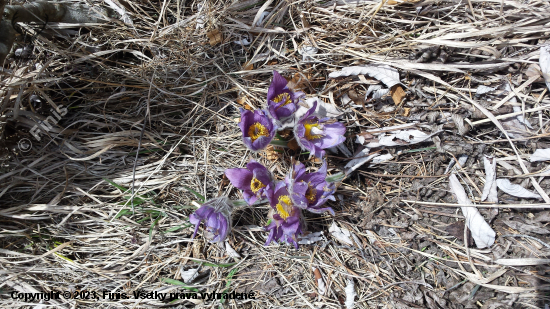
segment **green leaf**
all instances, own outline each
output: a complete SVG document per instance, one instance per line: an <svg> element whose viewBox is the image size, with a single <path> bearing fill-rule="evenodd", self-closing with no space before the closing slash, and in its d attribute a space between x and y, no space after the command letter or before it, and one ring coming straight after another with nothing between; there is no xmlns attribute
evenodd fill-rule
<svg viewBox="0 0 550 309"><path fill-rule="evenodd" d="M152 237L152 233L155 226L162 217L162 216L159 215L157 219L152 223L150 228L149 231L149 241L151 241Z"/></svg>
<svg viewBox="0 0 550 309"><path fill-rule="evenodd" d="M131 189L127 188L126 188L117 184L110 180L106 178L103 178L104 180L113 186L119 189L125 193L126 192Z"/></svg>
<svg viewBox="0 0 550 309"><path fill-rule="evenodd" d="M185 289L195 292L198 292L198 289L189 286L183 282L177 280L166 278L162 278L161 281L169 284L180 286Z"/></svg>
<svg viewBox="0 0 550 309"><path fill-rule="evenodd" d="M200 194L194 190L185 186L183 186L184 188L192 193L202 202L200 203L204 203L206 201L205 197Z"/></svg>
<svg viewBox="0 0 550 309"><path fill-rule="evenodd" d="M229 289L233 275L240 269L238 268L233 268L229 273L227 277L227 280L225 288L223 292L221 293L226 293ZM221 298L223 299L220 299L220 303L222 304L224 303L226 299L225 298Z"/></svg>
<svg viewBox="0 0 550 309"><path fill-rule="evenodd" d="M115 217L115 219L117 219L122 216L134 214L133 213L131 209L124 209L120 211Z"/></svg>
<svg viewBox="0 0 550 309"><path fill-rule="evenodd" d="M339 173L329 176L326 179L327 182L341 182L345 177L346 176L345 173L339 172Z"/></svg>
<svg viewBox="0 0 550 309"><path fill-rule="evenodd" d="M174 209L197 209L197 207L193 205L185 205L181 206L173 206Z"/></svg>
<svg viewBox="0 0 550 309"><path fill-rule="evenodd" d="M190 224L187 224L187 225L180 226L176 226L169 229L163 232L163 233L167 233L176 231L183 228L187 228L194 225Z"/></svg>
<svg viewBox="0 0 550 309"><path fill-rule="evenodd" d="M281 147L288 148L288 142L280 140L275 140L275 139L271 141L270 144L276 146Z"/></svg>

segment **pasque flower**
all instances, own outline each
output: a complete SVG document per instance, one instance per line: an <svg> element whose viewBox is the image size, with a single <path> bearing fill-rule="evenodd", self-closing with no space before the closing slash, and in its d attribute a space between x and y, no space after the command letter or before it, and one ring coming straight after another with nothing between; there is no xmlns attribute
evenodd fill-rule
<svg viewBox="0 0 550 309"><path fill-rule="evenodd" d="M206 202L189 217L189 222L195 225L195 229L192 238L195 237L201 222L204 220L207 227L207 230L214 234L214 238L210 241L217 242L225 240L231 228L231 213L234 207L231 201L227 197L223 196L222 197L214 198Z"/></svg>
<svg viewBox="0 0 550 309"><path fill-rule="evenodd" d="M305 165L299 162L294 163L291 170L285 179L290 191L292 202L298 207L314 213L320 213L328 211L334 216L334 211L329 207L320 207L328 200L335 200L333 193L336 191L335 184L326 181L327 173L327 164L325 160L320 168L317 172L311 173L306 173Z"/></svg>
<svg viewBox="0 0 550 309"><path fill-rule="evenodd" d="M319 158L323 157L325 153L324 149L334 147L344 142L345 138L346 127L342 124L331 118L320 118L313 114L317 106L317 100L311 109L308 110L295 125L294 132L296 139L301 148L304 149L309 150L311 155Z"/></svg>
<svg viewBox="0 0 550 309"><path fill-rule="evenodd" d="M287 185L283 180L276 185L274 189L270 188L266 191L269 202L272 208L272 222L264 228L270 232L265 245L269 245L273 241L283 241L294 245L296 249L298 248L297 237L298 235L302 234L301 209L295 206L293 203L288 190Z"/></svg>
<svg viewBox="0 0 550 309"><path fill-rule="evenodd" d="M239 125L243 135L243 141L246 146L253 151L257 151L266 147L271 141L276 133L277 127L269 117L267 116L265 111L261 110L256 110L252 112L241 108L241 121Z"/></svg>
<svg viewBox="0 0 550 309"><path fill-rule="evenodd" d="M271 173L261 164L252 159L246 166L246 168L239 168L227 169L225 173L227 177L235 187L243 191L243 195L246 202L251 205L259 199L267 197L265 193L268 187L273 187L273 183Z"/></svg>
<svg viewBox="0 0 550 309"><path fill-rule="evenodd" d="M271 117L278 121L280 121L293 115L297 108L297 104L299 100L305 94L302 92L294 92L289 89L287 80L276 71L273 71L273 79L268 91L267 97L268 103L268 109Z"/></svg>

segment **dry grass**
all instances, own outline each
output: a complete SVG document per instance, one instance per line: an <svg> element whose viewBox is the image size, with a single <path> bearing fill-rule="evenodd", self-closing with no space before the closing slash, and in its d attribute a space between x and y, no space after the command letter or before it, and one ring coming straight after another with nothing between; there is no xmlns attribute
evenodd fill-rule
<svg viewBox="0 0 550 309"><path fill-rule="evenodd" d="M2 71L0 113L2 157L0 181L0 269L1 307L33 307L37 302L14 301L5 291L44 292L54 290L109 292L157 291L162 292L186 291L164 278L182 281L181 272L198 267L200 275L190 285L203 292L256 291L256 300L226 301L223 306L255 308L279 307L343 308L349 279L355 284L356 308L537 308L550 303L547 260L550 253L547 204L501 194L499 208L480 208L498 235L492 249L468 249L450 230L464 219L448 189L446 167L453 158L465 153L471 156L460 172L478 203L485 179L481 154L496 156L499 177L508 177L533 191L550 192L549 179L523 175L543 170L547 163L532 164L524 160L537 148L549 148L549 113L547 90L543 80L525 75L529 64L538 63L539 48L549 40L550 5L543 1L432 1L398 4L393 1L351 1L248 1L231 3L222 1L123 1L134 23L133 27L116 20L104 25L50 25L32 41L20 41L33 51L26 57L11 57ZM269 155L249 153L240 139L238 107L263 108L272 70L299 79L305 92L337 105L344 113L340 120L348 126L347 146L353 154L360 150L356 135L367 130L413 122L442 131L440 153L432 142L381 149L394 155L392 160L376 165L364 165L343 181L337 192L336 217L307 214L308 232L324 231L327 240L295 249L281 244L264 247L267 206L239 209L234 215L235 228L227 243L242 257L230 257L224 248L205 242L202 234L192 241L188 217L201 197L228 196L242 198L223 176L225 168L241 167L252 157L265 164L279 179L285 175L293 156L305 162L308 157L285 147ZM374 79L355 76L334 80L327 75L346 66L383 63L398 69L403 83L408 86L406 99L400 104L363 100L365 92ZM63 308L138 308L164 305L218 307L220 301L182 300L175 303L130 298L126 300L52 300L42 304ZM36 122L52 115L50 109L63 104L69 111L39 142L28 133ZM520 94L515 104L505 90L486 97L474 96L478 85L497 86L508 82ZM356 235L354 246L340 243L327 232L333 220ZM514 103L534 127L530 130L520 130L509 121ZM329 155L330 173L337 173L350 159L341 153ZM320 296L312 267L320 269L327 291ZM319 49L310 61L304 61L299 50L306 45ZM261 26L251 27L263 10L270 12ZM25 138L33 144L31 150L23 153L19 146ZM448 121L446 113L455 114L465 123ZM245 37L253 43L243 46L233 43ZM431 55L436 46L444 55Z"/></svg>

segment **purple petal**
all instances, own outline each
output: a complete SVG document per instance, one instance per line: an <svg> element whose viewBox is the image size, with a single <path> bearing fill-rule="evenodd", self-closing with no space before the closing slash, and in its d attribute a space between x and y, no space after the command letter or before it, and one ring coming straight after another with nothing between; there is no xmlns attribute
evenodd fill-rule
<svg viewBox="0 0 550 309"><path fill-rule="evenodd" d="M263 169L257 169L253 170L253 173L254 177L264 184L266 186L271 183L271 176L270 172L266 169L265 168Z"/></svg>
<svg viewBox="0 0 550 309"><path fill-rule="evenodd" d="M253 123L253 118L254 114L250 111L240 108L241 116L241 120L239 124L239 126L244 137L248 137L248 129Z"/></svg>
<svg viewBox="0 0 550 309"><path fill-rule="evenodd" d="M211 228L217 229L219 225L220 217L223 215L216 213L208 217L207 220L206 225Z"/></svg>
<svg viewBox="0 0 550 309"><path fill-rule="evenodd" d="M336 136L326 135L326 136L320 139L319 138L319 142L315 142L316 146L322 149L324 149L334 147L344 142L345 141L345 137L341 136Z"/></svg>
<svg viewBox="0 0 550 309"><path fill-rule="evenodd" d="M259 136L255 141L251 143L252 145L251 149L254 150L259 150L267 147L273 138L272 136Z"/></svg>
<svg viewBox="0 0 550 309"><path fill-rule="evenodd" d="M291 96L292 100L294 103L298 103L299 99L305 96L305 93L300 91L296 91L298 92L291 92Z"/></svg>
<svg viewBox="0 0 550 309"><path fill-rule="evenodd" d="M194 239L198 231L200 224L197 224L195 226L194 232L191 238L192 239ZM198 222L200 223L200 221ZM191 219L191 216L190 217Z"/></svg>
<svg viewBox="0 0 550 309"><path fill-rule="evenodd" d="M273 79L268 90L267 97L268 101L272 100L275 97L282 92L287 85L287 80L283 77L276 71L273 71Z"/></svg>
<svg viewBox="0 0 550 309"><path fill-rule="evenodd" d="M243 191L243 196L245 200L248 204L249 205L253 205L258 199L258 197L250 190L247 190Z"/></svg>
<svg viewBox="0 0 550 309"><path fill-rule="evenodd" d="M247 163L246 168L251 171L252 171L256 169L265 169L267 172L267 168L260 163L256 161L253 159L252 159Z"/></svg>
<svg viewBox="0 0 550 309"><path fill-rule="evenodd" d="M280 105L284 104L284 102L280 102L280 103L270 105L269 107L269 111L270 113L273 117L274 118L278 120L286 118L291 116L296 110L296 106L294 103L290 103L286 105L282 106Z"/></svg>
<svg viewBox="0 0 550 309"><path fill-rule="evenodd" d="M304 209L307 208L308 204L308 200L305 195L308 189L308 184L305 182L300 181L300 182L295 183L292 189L293 193L291 197L293 202L295 203L297 207Z"/></svg>
<svg viewBox="0 0 550 309"><path fill-rule="evenodd" d="M310 150L310 155L314 156L320 159L322 159L325 155L325 151L317 145L313 144L313 145L312 149L308 149Z"/></svg>
<svg viewBox="0 0 550 309"><path fill-rule="evenodd" d="M230 181L233 185L234 186L239 189L242 190L250 189L250 186L253 175L253 173L247 169L243 168L234 168L230 169L226 169L225 174Z"/></svg>
<svg viewBox="0 0 550 309"><path fill-rule="evenodd" d="M314 173L310 173L306 175L303 176L301 180L307 183L310 183L314 185L325 182L326 176L318 172Z"/></svg>
<svg viewBox="0 0 550 309"><path fill-rule="evenodd" d="M306 174L306 170L305 165L300 162L296 162L293 168L293 178L295 178L297 180L301 180L301 176L302 177Z"/></svg>
<svg viewBox="0 0 550 309"><path fill-rule="evenodd" d="M330 207L326 207L324 208L312 208L306 209L309 211L313 213L315 213L320 214L325 212L328 211L334 216L335 214L334 210Z"/></svg>
<svg viewBox="0 0 550 309"><path fill-rule="evenodd" d="M257 145L254 145L250 137L243 137L243 142L250 150L255 151L257 151L261 148L257 148L256 149Z"/></svg>
<svg viewBox="0 0 550 309"><path fill-rule="evenodd" d="M312 108L311 108L304 114L300 120L300 122L302 122L306 120L309 116L315 112L317 106L317 102L316 100L313 104ZM315 118L317 118L316 116Z"/></svg>

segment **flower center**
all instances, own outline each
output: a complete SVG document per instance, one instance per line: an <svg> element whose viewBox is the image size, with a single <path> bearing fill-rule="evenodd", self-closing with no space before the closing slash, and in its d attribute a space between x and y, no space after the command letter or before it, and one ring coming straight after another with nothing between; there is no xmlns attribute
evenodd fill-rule
<svg viewBox="0 0 550 309"><path fill-rule="evenodd" d="M314 203L316 200L316 198L317 190L311 186L308 185L308 190L306 192L305 196L310 203Z"/></svg>
<svg viewBox="0 0 550 309"><path fill-rule="evenodd" d="M290 197L287 195L283 195L278 198L279 203L276 205L276 209L279 215L285 220L290 216L290 213L292 209L292 203Z"/></svg>
<svg viewBox="0 0 550 309"><path fill-rule="evenodd" d="M256 122L250 126L248 130L248 135L251 139L252 141L253 142L262 136L269 136L269 132L267 128L259 122Z"/></svg>
<svg viewBox="0 0 550 309"><path fill-rule="evenodd" d="M250 187L251 191L255 194L261 189L267 186L261 182L261 181L254 177L253 177L251 181Z"/></svg>
<svg viewBox="0 0 550 309"><path fill-rule="evenodd" d="M306 121L308 122L304 123L305 131L305 136L307 140L311 140L320 138L323 136L320 134L312 134L312 132L311 132L313 128L317 128L319 127L319 123L318 122Z"/></svg>
<svg viewBox="0 0 550 309"><path fill-rule="evenodd" d="M276 103L283 102L285 102L276 108L276 109L280 109L279 108L289 104L292 102L291 99L290 94L285 92L285 93L280 94L272 100Z"/></svg>

